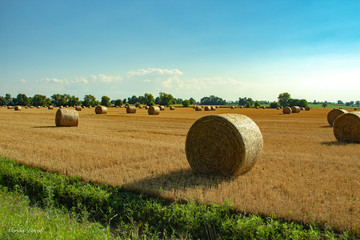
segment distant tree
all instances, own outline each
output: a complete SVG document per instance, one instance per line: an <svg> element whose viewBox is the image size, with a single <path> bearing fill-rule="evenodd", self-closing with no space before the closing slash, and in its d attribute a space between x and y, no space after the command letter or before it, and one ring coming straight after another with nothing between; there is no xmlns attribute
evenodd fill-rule
<svg viewBox="0 0 360 240"><path fill-rule="evenodd" d="M7 101L8 102L12 101L12 99L11 94L6 93L5 98Z"/></svg>
<svg viewBox="0 0 360 240"><path fill-rule="evenodd" d="M99 103L93 95L85 95L84 99L82 103L83 105L87 107L90 106L95 106L99 105Z"/></svg>
<svg viewBox="0 0 360 240"><path fill-rule="evenodd" d="M251 105L251 107L254 103L253 99L251 98L243 97L245 98L239 98L238 105L243 106L245 106L247 103L249 101Z"/></svg>
<svg viewBox="0 0 360 240"><path fill-rule="evenodd" d="M304 107L304 108L308 106L308 102L304 99L290 99L288 102L288 106L292 107L295 106Z"/></svg>
<svg viewBox="0 0 360 240"><path fill-rule="evenodd" d="M123 104L122 100L120 99L118 99L114 101L114 105L117 106L122 106Z"/></svg>
<svg viewBox="0 0 360 240"><path fill-rule="evenodd" d="M141 103L140 102L136 102L135 105L135 107L137 107L141 106Z"/></svg>
<svg viewBox="0 0 360 240"><path fill-rule="evenodd" d="M153 104L155 100L154 99L153 95L149 93L145 93L144 96L144 100L143 104L148 105L146 106L151 106L155 104L150 105L152 102Z"/></svg>
<svg viewBox="0 0 360 240"><path fill-rule="evenodd" d="M328 104L326 103L328 102L324 102L322 105L323 108L326 108Z"/></svg>
<svg viewBox="0 0 360 240"><path fill-rule="evenodd" d="M71 106L77 106L81 105L81 101L79 101L79 98L74 96L70 96L69 95L68 100L66 105Z"/></svg>
<svg viewBox="0 0 360 240"><path fill-rule="evenodd" d="M255 101L254 106L255 107L261 107L261 105L259 101Z"/></svg>
<svg viewBox="0 0 360 240"><path fill-rule="evenodd" d="M174 104L182 104L183 100L184 99L178 98L174 98L173 103Z"/></svg>
<svg viewBox="0 0 360 240"><path fill-rule="evenodd" d="M127 102L128 103L125 103L126 108L127 107L131 105Z"/></svg>
<svg viewBox="0 0 360 240"><path fill-rule="evenodd" d="M183 107L189 107L190 105L190 100L184 100L182 103Z"/></svg>
<svg viewBox="0 0 360 240"><path fill-rule="evenodd" d="M337 104L343 104L345 103L341 100L339 100L338 99Z"/></svg>
<svg viewBox="0 0 360 240"><path fill-rule="evenodd" d="M2 96L0 96L0 106L4 106L7 105L8 101Z"/></svg>
<svg viewBox="0 0 360 240"><path fill-rule="evenodd" d="M252 105L250 101L247 101L246 105L244 106L247 108L251 108Z"/></svg>
<svg viewBox="0 0 360 240"><path fill-rule="evenodd" d="M131 104L135 104L136 102L140 102L140 98L135 96L134 94L130 99L130 96L127 100L128 103Z"/></svg>
<svg viewBox="0 0 360 240"><path fill-rule="evenodd" d="M155 100L154 104L155 102L155 104L159 104L159 102L160 98L158 97L156 97Z"/></svg>
<svg viewBox="0 0 360 240"><path fill-rule="evenodd" d="M150 102L146 105L150 106L154 106L155 104L155 102L153 101Z"/></svg>
<svg viewBox="0 0 360 240"><path fill-rule="evenodd" d="M51 100L45 96L44 95L36 94L32 99L32 104L30 105L37 106L46 106L50 104L51 104Z"/></svg>
<svg viewBox="0 0 360 240"><path fill-rule="evenodd" d="M102 96L101 101L101 105L104 106L108 107L111 106L110 99L110 98L106 96Z"/></svg>
<svg viewBox="0 0 360 240"><path fill-rule="evenodd" d="M279 102L271 102L270 104L270 108L276 108L281 106L277 103Z"/></svg>
<svg viewBox="0 0 360 240"><path fill-rule="evenodd" d="M159 95L159 102L158 104L166 106L170 106L173 102L174 98L171 94L163 93L165 92L160 92Z"/></svg>
<svg viewBox="0 0 360 240"><path fill-rule="evenodd" d="M17 105L27 106L29 105L29 101L28 97L24 94L20 94L20 92L14 100L14 104Z"/></svg>
<svg viewBox="0 0 360 240"><path fill-rule="evenodd" d="M360 101L359 100L355 102L355 104L358 108L360 105Z"/></svg>
<svg viewBox="0 0 360 240"><path fill-rule="evenodd" d="M208 97L203 97L200 101L201 104L206 105L225 105L226 103L226 101L219 97L212 95Z"/></svg>
<svg viewBox="0 0 360 240"><path fill-rule="evenodd" d="M284 107L289 105L289 100L290 102L291 97L289 93L286 92L284 93L279 94L278 99L279 104Z"/></svg>
<svg viewBox="0 0 360 240"><path fill-rule="evenodd" d="M58 94L53 94L51 97L51 101L54 106L58 106L57 107L66 105L67 101L67 100L64 95Z"/></svg>
<svg viewBox="0 0 360 240"><path fill-rule="evenodd" d="M196 100L195 99L191 97L189 100L191 105L195 105L196 104Z"/></svg>

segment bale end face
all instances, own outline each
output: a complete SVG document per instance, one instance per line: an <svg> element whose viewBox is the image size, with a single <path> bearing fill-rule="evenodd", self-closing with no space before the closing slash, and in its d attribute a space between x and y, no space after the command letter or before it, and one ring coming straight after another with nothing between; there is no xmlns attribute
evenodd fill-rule
<svg viewBox="0 0 360 240"><path fill-rule="evenodd" d="M334 135L337 140L341 142L358 143L360 143L360 112L353 112L349 113L343 114L336 118L334 122L333 129Z"/></svg>
<svg viewBox="0 0 360 240"><path fill-rule="evenodd" d="M245 173L251 169L261 155L263 144L263 140L261 132L255 122L245 115L237 114L223 114L221 115L211 115L200 118L193 124L188 133L186 139L185 147L187 159L192 169L197 172L232 176L236 176Z"/></svg>

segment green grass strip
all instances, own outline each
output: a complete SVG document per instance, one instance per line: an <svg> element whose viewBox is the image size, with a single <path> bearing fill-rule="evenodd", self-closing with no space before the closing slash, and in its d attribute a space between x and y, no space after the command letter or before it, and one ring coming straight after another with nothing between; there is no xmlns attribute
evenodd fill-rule
<svg viewBox="0 0 360 240"><path fill-rule="evenodd" d="M168 202L159 198L154 198L144 195L130 192L119 187L113 187L80 181L80 177L68 177L21 165L11 160L0 158L0 185L6 186L10 190L15 190L29 197L30 201L47 206L53 206L59 208L65 208L73 212L86 214L88 218L111 226L113 232L120 236L128 229L136 230L136 238L142 239L149 238L174 238L197 239L318 239L357 239L348 231L341 233L336 233L328 227L324 228L316 225L305 225L279 220L275 220L270 217L264 218L253 215L248 216L235 212L230 204L226 202L220 206L215 204L208 205L198 204L194 202L186 203ZM134 238L133 232L131 238Z"/></svg>

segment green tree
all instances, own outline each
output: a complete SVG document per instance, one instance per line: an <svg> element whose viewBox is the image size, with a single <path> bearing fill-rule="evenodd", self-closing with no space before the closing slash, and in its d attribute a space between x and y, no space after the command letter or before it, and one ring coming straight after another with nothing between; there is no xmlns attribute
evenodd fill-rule
<svg viewBox="0 0 360 240"><path fill-rule="evenodd" d="M81 102L80 102L78 97L72 96L70 96L67 102L67 105L72 106L77 106L81 105Z"/></svg>
<svg viewBox="0 0 360 240"><path fill-rule="evenodd" d="M111 106L110 99L110 98L106 96L102 96L101 101L101 105L104 106L108 107Z"/></svg>
<svg viewBox="0 0 360 240"><path fill-rule="evenodd" d="M20 93L16 96L18 97L14 99L14 104L17 105L27 106L29 105L29 101L28 97L24 94L20 94Z"/></svg>
<svg viewBox="0 0 360 240"><path fill-rule="evenodd" d="M45 96L44 95L36 94L32 99L32 104L30 105L37 106L45 106L51 103L51 100Z"/></svg>
<svg viewBox="0 0 360 240"><path fill-rule="evenodd" d="M144 100L143 104L148 105L146 106L150 106L154 105L154 99L153 95L149 93L145 93L144 96Z"/></svg>
<svg viewBox="0 0 360 240"><path fill-rule="evenodd" d="M276 108L281 106L277 103L279 102L271 102L270 104L270 108Z"/></svg>
<svg viewBox="0 0 360 240"><path fill-rule="evenodd" d="M12 100L11 94L6 93L5 98L7 102L7 105L12 106L14 105L13 98Z"/></svg>
<svg viewBox="0 0 360 240"><path fill-rule="evenodd" d="M284 93L279 94L278 99L278 101L281 107L282 105L283 107L288 106L289 102L291 98L290 94L286 92Z"/></svg>
<svg viewBox="0 0 360 240"><path fill-rule="evenodd" d="M7 105L8 101L2 96L0 98L0 106L4 106Z"/></svg>
<svg viewBox="0 0 360 240"><path fill-rule="evenodd" d="M189 100L191 105L195 105L196 104L196 100L195 99L191 97Z"/></svg>
<svg viewBox="0 0 360 240"><path fill-rule="evenodd" d="M136 102L135 105L135 107L137 107L141 106L141 103L140 102Z"/></svg>
<svg viewBox="0 0 360 240"><path fill-rule="evenodd" d="M184 100L182 103L183 107L189 107L190 105L190 100Z"/></svg>
<svg viewBox="0 0 360 240"><path fill-rule="evenodd" d="M327 102L324 102L322 105L323 108L326 108L327 106Z"/></svg>
<svg viewBox="0 0 360 240"><path fill-rule="evenodd" d="M121 99L117 99L116 101L115 99L114 105L117 106L122 106L123 104L123 103Z"/></svg>
<svg viewBox="0 0 360 240"><path fill-rule="evenodd" d="M212 95L208 97L203 97L200 101L201 104L206 105L225 105L226 103L226 101L219 97Z"/></svg>
<svg viewBox="0 0 360 240"><path fill-rule="evenodd" d="M246 105L244 106L247 108L251 108L252 105L250 101L247 101Z"/></svg>
<svg viewBox="0 0 360 240"><path fill-rule="evenodd" d="M66 105L66 100L64 96L65 95L57 94L53 94L51 97L51 101L53 105L57 107Z"/></svg>
<svg viewBox="0 0 360 240"><path fill-rule="evenodd" d="M83 102L82 102L84 106L88 107L89 106L95 106L99 104L99 103L93 95L85 95L84 98Z"/></svg>
<svg viewBox="0 0 360 240"><path fill-rule="evenodd" d="M164 93L165 92L160 92L159 95L159 102L158 104L166 106L170 106L173 102L174 97L170 94Z"/></svg>
<svg viewBox="0 0 360 240"><path fill-rule="evenodd" d="M254 106L255 107L261 107L261 105L259 101L255 101Z"/></svg>

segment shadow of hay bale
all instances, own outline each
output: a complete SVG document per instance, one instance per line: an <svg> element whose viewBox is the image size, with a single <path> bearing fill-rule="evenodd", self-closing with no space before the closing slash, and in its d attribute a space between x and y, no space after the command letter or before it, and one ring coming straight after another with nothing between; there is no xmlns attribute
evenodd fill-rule
<svg viewBox="0 0 360 240"><path fill-rule="evenodd" d="M321 142L322 145L331 146L338 146L353 145L360 145L360 143L350 143L344 142L333 141L329 142Z"/></svg>

